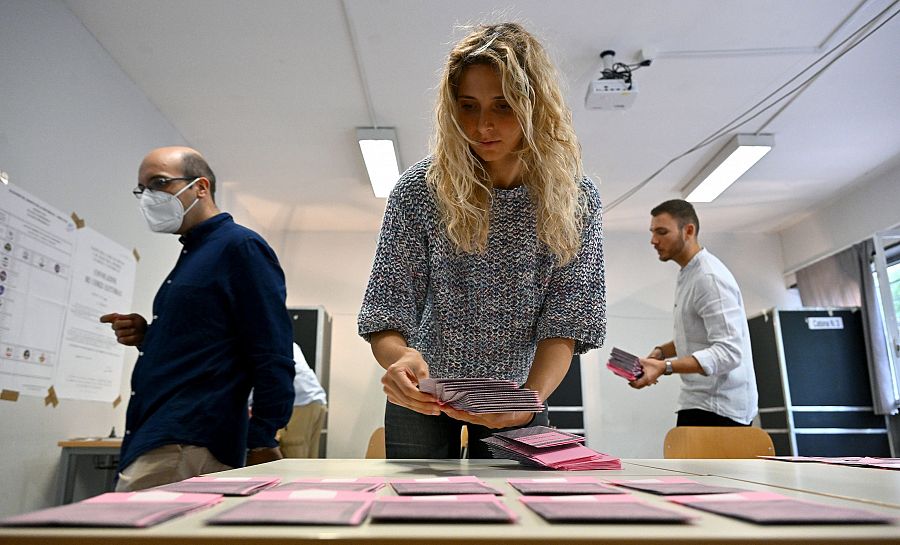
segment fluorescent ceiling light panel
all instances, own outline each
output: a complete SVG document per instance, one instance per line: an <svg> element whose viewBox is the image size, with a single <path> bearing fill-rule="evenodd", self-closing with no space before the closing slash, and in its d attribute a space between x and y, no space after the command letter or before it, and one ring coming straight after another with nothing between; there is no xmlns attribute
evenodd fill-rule
<svg viewBox="0 0 900 545"><path fill-rule="evenodd" d="M368 174L375 196L379 198L387 198L390 192L398 180L400 175L398 148L395 128L357 128L357 136Z"/></svg>
<svg viewBox="0 0 900 545"><path fill-rule="evenodd" d="M684 199L691 202L711 202L716 198L774 147L774 134L738 134L731 138L725 146L692 180L683 190Z"/></svg>

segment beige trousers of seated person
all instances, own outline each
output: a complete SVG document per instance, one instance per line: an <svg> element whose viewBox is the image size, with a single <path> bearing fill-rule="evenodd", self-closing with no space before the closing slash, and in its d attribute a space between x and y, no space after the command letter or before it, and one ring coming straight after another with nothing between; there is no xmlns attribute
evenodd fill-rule
<svg viewBox="0 0 900 545"><path fill-rule="evenodd" d="M163 446L152 450L140 456L119 473L119 479L116 488L116 492L131 492L180 481L194 476L228 470L233 468L218 461L207 448L191 445L172 444Z"/></svg>
<svg viewBox="0 0 900 545"><path fill-rule="evenodd" d="M320 435L324 424L327 411L326 405L316 402L306 405L293 407L292 416L287 426L279 431L278 436L282 454L287 458L319 458Z"/></svg>

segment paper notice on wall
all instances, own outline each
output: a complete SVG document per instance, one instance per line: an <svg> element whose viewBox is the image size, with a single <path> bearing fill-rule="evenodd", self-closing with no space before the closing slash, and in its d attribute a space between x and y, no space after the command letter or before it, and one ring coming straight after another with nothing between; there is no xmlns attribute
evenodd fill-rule
<svg viewBox="0 0 900 545"><path fill-rule="evenodd" d="M131 307L136 264L130 250L111 241L90 227L78 230L77 249L72 264L72 279L67 308L55 386L59 398L92 400L110 402L119 395L124 347L118 343L108 324L100 324L98 318L110 309Z"/></svg>
<svg viewBox="0 0 900 545"><path fill-rule="evenodd" d="M52 385L60 398L112 401L119 394L124 348L115 344L115 338L97 318L109 308L130 308L135 272L135 262L129 251L89 228L77 229L72 218L15 186L0 186L0 388L19 391L22 395L44 396Z"/></svg>

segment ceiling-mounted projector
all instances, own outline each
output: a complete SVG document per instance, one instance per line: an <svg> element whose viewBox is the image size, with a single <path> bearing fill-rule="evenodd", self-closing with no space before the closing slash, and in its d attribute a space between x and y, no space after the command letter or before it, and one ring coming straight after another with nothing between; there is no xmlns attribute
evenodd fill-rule
<svg viewBox="0 0 900 545"><path fill-rule="evenodd" d="M620 79L597 79L590 82L585 101L585 107L588 109L611 110L624 110L630 108L637 96L638 91L633 82L626 82Z"/></svg>
<svg viewBox="0 0 900 545"><path fill-rule="evenodd" d="M614 62L615 52L611 50L605 50L600 55L604 68L599 77L590 81L585 100L586 109L611 110L624 110L630 108L637 96L638 90L636 85L632 78L632 70L642 66L649 66L651 62L650 58L644 60L633 67L622 63Z"/></svg>

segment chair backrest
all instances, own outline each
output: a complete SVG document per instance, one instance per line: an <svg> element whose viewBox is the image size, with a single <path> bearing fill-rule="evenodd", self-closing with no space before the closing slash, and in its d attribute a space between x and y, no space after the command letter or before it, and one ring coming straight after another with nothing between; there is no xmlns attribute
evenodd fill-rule
<svg viewBox="0 0 900 545"><path fill-rule="evenodd" d="M460 459L468 459L468 453L469 439L467 426L463 425L461 428L460 441Z"/></svg>
<svg viewBox="0 0 900 545"><path fill-rule="evenodd" d="M664 442L664 458L753 458L760 455L775 455L774 447L770 436L764 430L754 427L704 427L683 426L672 428L666 435Z"/></svg>
<svg viewBox="0 0 900 545"><path fill-rule="evenodd" d="M370 459L383 459L386 457L385 446L385 432L384 427L379 427L374 430L370 437L367 448L365 458Z"/></svg>

